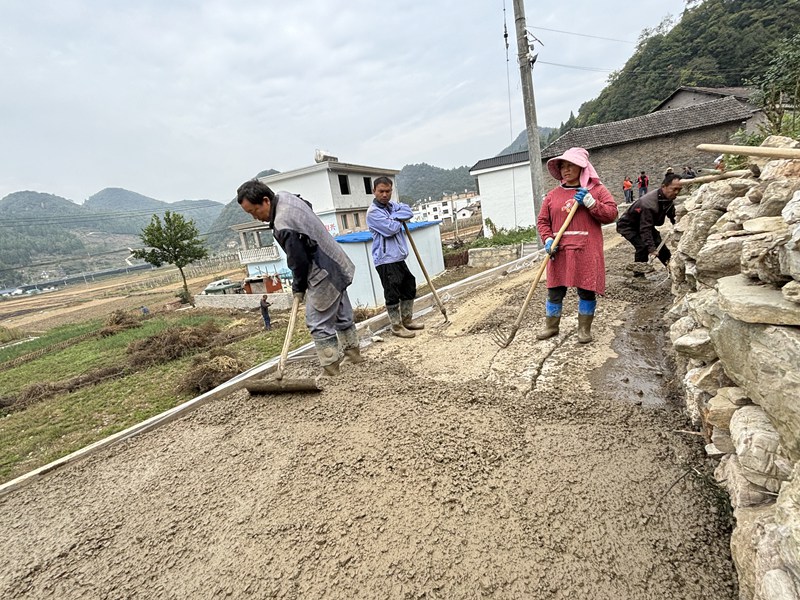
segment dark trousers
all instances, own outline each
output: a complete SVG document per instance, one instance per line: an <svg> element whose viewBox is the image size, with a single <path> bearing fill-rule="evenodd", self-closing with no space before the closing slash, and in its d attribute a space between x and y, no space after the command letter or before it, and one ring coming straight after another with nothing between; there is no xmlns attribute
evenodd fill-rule
<svg viewBox="0 0 800 600"><path fill-rule="evenodd" d="M416 282L415 278L406 265L405 261L385 264L376 266L376 270L380 278L383 287L386 306L393 306L398 304L402 300L413 300L416 296Z"/></svg>
<svg viewBox="0 0 800 600"><path fill-rule="evenodd" d="M642 240L641 236L637 233L623 233L623 236L635 247L635 255L634 262L641 263L649 261L649 250ZM659 249L658 258L666 267L670 259L671 253L666 244ZM654 243L658 246L662 240L659 232L653 227L652 234Z"/></svg>
<svg viewBox="0 0 800 600"><path fill-rule="evenodd" d="M271 322L269 312L265 310L262 310L261 312L263 320L264 320L265 329L270 330L271 328Z"/></svg>
<svg viewBox="0 0 800 600"><path fill-rule="evenodd" d="M567 292L567 286L559 286L548 288L548 300L554 304L562 304ZM583 300L592 301L596 300L596 294L594 291L581 288L576 288L577 290L578 297Z"/></svg>

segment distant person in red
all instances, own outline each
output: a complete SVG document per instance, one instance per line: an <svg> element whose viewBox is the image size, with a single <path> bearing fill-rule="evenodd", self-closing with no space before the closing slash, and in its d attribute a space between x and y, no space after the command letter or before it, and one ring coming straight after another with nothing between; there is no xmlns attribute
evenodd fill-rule
<svg viewBox="0 0 800 600"><path fill-rule="evenodd" d="M638 191L638 196L640 197L648 192L649 183L649 179L645 172L646 171L642 171L640 175L637 179Z"/></svg>
<svg viewBox="0 0 800 600"><path fill-rule="evenodd" d="M547 269L547 295L545 328L537 334L537 339L546 339L558 335L563 301L569 287L575 287L579 298L578 313L578 343L592 342L591 328L597 303L595 295L605 293L605 268L601 225L614 222L618 214L617 205L612 195L600 181L596 171L589 161L587 149L571 148L558 157L548 160L547 170L562 183L546 195L537 220L538 235L545 241L545 249L551 260ZM554 238L564 222L575 201L580 205L557 247L553 247Z"/></svg>

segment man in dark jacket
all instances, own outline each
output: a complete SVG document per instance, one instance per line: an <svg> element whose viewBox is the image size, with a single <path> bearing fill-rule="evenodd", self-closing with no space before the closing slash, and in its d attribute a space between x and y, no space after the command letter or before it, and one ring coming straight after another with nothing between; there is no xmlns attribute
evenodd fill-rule
<svg viewBox="0 0 800 600"><path fill-rule="evenodd" d="M648 193L649 183L649 178L643 170L637 179L638 191L638 196L641 197L647 193Z"/></svg>
<svg viewBox="0 0 800 600"><path fill-rule="evenodd" d="M352 283L355 266L305 200L288 192L274 192L261 181L254 179L241 185L237 191L237 200L243 210L257 220L269 222L275 239L287 255L287 263L293 274L292 288L294 296L306 301L306 323L313 339L320 362L326 375L339 374L339 340L342 344L344 354L352 362L361 362L358 338L353 318L353 312L346 289Z"/></svg>
<svg viewBox="0 0 800 600"><path fill-rule="evenodd" d="M634 261L638 263L646 263L651 256L656 256L666 267L671 256L671 252L665 245L658 249L661 242L661 236L655 227L663 225L667 217L673 225L675 221L675 212L674 201L678 194L682 185L680 176L672 173L666 175L659 189L652 191L637 199L619 219L617 223L617 231L635 247L635 256ZM644 276L643 272L633 271L636 276Z"/></svg>

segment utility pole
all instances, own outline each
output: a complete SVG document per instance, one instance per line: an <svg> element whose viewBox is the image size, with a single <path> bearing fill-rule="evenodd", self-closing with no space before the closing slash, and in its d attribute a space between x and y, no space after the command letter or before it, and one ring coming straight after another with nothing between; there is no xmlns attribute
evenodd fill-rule
<svg viewBox="0 0 800 600"><path fill-rule="evenodd" d="M514 0L513 4L514 10L519 64L521 76L524 109L528 142L534 211L537 218L541 208L544 194L541 152L532 78L532 64L531 53L526 26L526 20L523 0Z"/></svg>

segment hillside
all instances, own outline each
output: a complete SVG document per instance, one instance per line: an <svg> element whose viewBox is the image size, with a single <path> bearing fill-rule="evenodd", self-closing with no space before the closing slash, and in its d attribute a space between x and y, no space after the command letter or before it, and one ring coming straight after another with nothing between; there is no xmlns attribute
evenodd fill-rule
<svg viewBox="0 0 800 600"><path fill-rule="evenodd" d="M89 198L84 205L78 205L65 198L46 193L27 191L13 192L0 201L0 288L37 280L45 273L64 275L124 264L124 259L130 254L129 248L139 243L139 233L150 221L153 214L162 214L167 210L180 213L193 220L201 232L209 230L224 208L222 204L208 200L186 200L170 204L119 188L107 188Z"/></svg>
<svg viewBox="0 0 800 600"><path fill-rule="evenodd" d="M527 129L524 129L511 144L495 155L500 156L517 152L528 150L528 142ZM558 128L539 126L540 143L540 147L544 148L548 139Z"/></svg>
<svg viewBox="0 0 800 600"><path fill-rule="evenodd" d="M440 197L446 193L462 192L465 190L476 191L475 179L469 175L469 167L465 166L449 169L445 169L429 165L425 163L405 165L397 176L396 180L401 199L405 202L412 204L421 199L434 198Z"/></svg>
<svg viewBox="0 0 800 600"><path fill-rule="evenodd" d="M772 55L780 43L800 31L800 3L796 0L690 0L677 25L667 20L657 27L643 32L634 54L621 70L611 75L607 86L598 97L583 104L573 126L580 127L619 120L648 113L671 92L681 86L704 86L713 87L745 85L766 69ZM562 124L562 133L569 129Z"/></svg>

